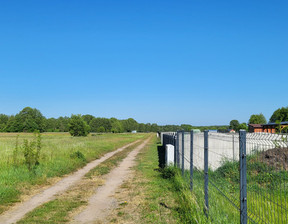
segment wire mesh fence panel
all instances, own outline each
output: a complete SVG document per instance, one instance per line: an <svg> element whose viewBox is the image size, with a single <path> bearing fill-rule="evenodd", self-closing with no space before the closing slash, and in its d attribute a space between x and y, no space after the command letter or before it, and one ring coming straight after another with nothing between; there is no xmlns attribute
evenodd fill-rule
<svg viewBox="0 0 288 224"><path fill-rule="evenodd" d="M239 157L239 136L237 139L234 134L231 134L209 133L209 150L208 148L209 154L208 164L209 170L209 198L211 198L209 207L210 209L209 214L212 220L214 216L217 217L217 221L221 223L240 223L239 213L240 207L240 188Z"/></svg>
<svg viewBox="0 0 288 224"><path fill-rule="evenodd" d="M247 135L247 144L251 145L250 153L247 157L247 190L248 218L251 223L288 223L288 204L287 200L288 190L288 159L287 136L283 135L263 133Z"/></svg>
<svg viewBox="0 0 288 224"><path fill-rule="evenodd" d="M248 219L248 223L288 223L288 203L287 199L288 193L288 137L283 135L264 133L251 133L245 134L245 156L243 153L243 146L239 147L244 142L242 137L240 142L239 134L208 133L208 154L206 149L208 172L205 172L204 133L198 133L184 132L180 131L164 138L164 142L174 143L177 156L177 168L184 169L182 173L185 179L190 182L190 187L198 200L198 204L203 207L212 223L240 223L240 217L243 217L242 211L244 199L247 210L244 216ZM243 183L245 186L245 198L243 198ZM243 166L243 158L247 164L247 168ZM193 177L190 171L193 166ZM242 178L245 173L245 182ZM241 223L246 223L243 219Z"/></svg>

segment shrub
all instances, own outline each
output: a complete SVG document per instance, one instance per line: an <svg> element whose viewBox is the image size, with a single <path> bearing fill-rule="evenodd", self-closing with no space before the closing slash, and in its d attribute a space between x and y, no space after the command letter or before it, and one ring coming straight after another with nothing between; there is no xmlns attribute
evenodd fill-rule
<svg viewBox="0 0 288 224"><path fill-rule="evenodd" d="M71 135L72 136L87 136L89 133L90 128L80 115L72 115L69 122L69 132Z"/></svg>
<svg viewBox="0 0 288 224"><path fill-rule="evenodd" d="M73 152L70 156L70 158L75 159L79 159L85 162L86 160L85 156L84 155L81 151L75 151L77 152Z"/></svg>
<svg viewBox="0 0 288 224"><path fill-rule="evenodd" d="M97 132L101 133L105 132L105 128L102 126L98 128L97 131Z"/></svg>
<svg viewBox="0 0 288 224"><path fill-rule="evenodd" d="M35 133L35 138L33 141L29 141L26 139L24 139L24 142L22 146L23 151L25 160L25 164L26 164L29 171L35 171L35 168L41 163L39 162L41 147L41 136L39 132L37 136ZM18 144L17 142L16 145Z"/></svg>

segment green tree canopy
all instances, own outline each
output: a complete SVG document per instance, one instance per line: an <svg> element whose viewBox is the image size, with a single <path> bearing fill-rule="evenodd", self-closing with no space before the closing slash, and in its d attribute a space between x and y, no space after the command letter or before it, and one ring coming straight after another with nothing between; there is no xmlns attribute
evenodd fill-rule
<svg viewBox="0 0 288 224"><path fill-rule="evenodd" d="M261 113L259 114L255 114L251 115L249 120L248 123L251 124L266 124L267 122L267 121L263 114Z"/></svg>
<svg viewBox="0 0 288 224"><path fill-rule="evenodd" d="M5 129L9 119L9 116L4 114L0 114L0 132L5 131Z"/></svg>
<svg viewBox="0 0 288 224"><path fill-rule="evenodd" d="M110 120L111 126L111 132L115 133L119 133L123 132L124 128L123 130L123 126L121 122L115 118L111 118Z"/></svg>
<svg viewBox="0 0 288 224"><path fill-rule="evenodd" d="M106 131L104 127L103 126L99 126L101 127L97 128L97 132L100 133L104 133Z"/></svg>
<svg viewBox="0 0 288 224"><path fill-rule="evenodd" d="M132 118L128 118L127 120L122 120L122 124L123 124L124 131L129 132L134 131L132 130L136 130L138 129L138 125L137 121Z"/></svg>
<svg viewBox="0 0 288 224"><path fill-rule="evenodd" d="M89 133L90 128L88 124L85 122L81 116L82 115L72 115L69 121L69 132L71 135L72 136L78 137L79 136L87 136Z"/></svg>
<svg viewBox="0 0 288 224"><path fill-rule="evenodd" d="M192 128L193 130L193 126L188 124L181 124L181 129L185 131L191 131Z"/></svg>
<svg viewBox="0 0 288 224"><path fill-rule="evenodd" d="M49 132L54 132L59 131L57 128L57 119L53 118L50 118L46 120L46 131Z"/></svg>
<svg viewBox="0 0 288 224"><path fill-rule="evenodd" d="M68 132L69 130L69 122L70 118L66 116L64 117L60 116L57 120L57 130L58 128L60 132Z"/></svg>
<svg viewBox="0 0 288 224"><path fill-rule="evenodd" d="M82 115L83 120L88 124L92 121L91 120L95 118L93 115L85 114L87 115Z"/></svg>
<svg viewBox="0 0 288 224"><path fill-rule="evenodd" d="M284 107L280 108L275 111L274 112L271 117L270 120L270 122L274 122L279 121L279 122L288 121L288 107Z"/></svg>
<svg viewBox="0 0 288 224"><path fill-rule="evenodd" d="M7 124L6 131L11 132L33 132L37 130L41 132L45 132L46 119L39 110L35 108L33 109L29 107L26 107L15 116L11 116Z"/></svg>
<svg viewBox="0 0 288 224"><path fill-rule="evenodd" d="M106 130L106 132L110 132L112 127L110 119L104 118L94 118L90 121L89 126L91 127L91 131L94 132L98 132L98 129L101 127L105 128L104 129L104 133ZM102 128L100 129L103 130Z"/></svg>
<svg viewBox="0 0 288 224"><path fill-rule="evenodd" d="M243 123L239 124L239 125L237 129L238 132L240 129L244 129L244 130L248 131L248 127L246 123Z"/></svg>
<svg viewBox="0 0 288 224"><path fill-rule="evenodd" d="M229 128L234 130L238 130L238 127L240 124L238 120L231 120L230 123Z"/></svg>

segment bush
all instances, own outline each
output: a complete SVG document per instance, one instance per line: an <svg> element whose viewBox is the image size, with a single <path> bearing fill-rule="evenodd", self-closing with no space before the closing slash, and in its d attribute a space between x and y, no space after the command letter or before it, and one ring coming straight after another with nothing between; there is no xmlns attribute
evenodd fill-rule
<svg viewBox="0 0 288 224"><path fill-rule="evenodd" d="M90 128L80 115L72 115L69 122L69 132L71 135L72 136L87 136L89 134Z"/></svg>
<svg viewBox="0 0 288 224"><path fill-rule="evenodd" d="M75 159L79 159L85 162L86 162L86 159L84 155L81 151L75 151L77 152L73 152L70 156L70 158Z"/></svg>
<svg viewBox="0 0 288 224"><path fill-rule="evenodd" d="M171 179L175 177L177 171L176 168L171 166L172 167L168 166L170 167L166 167L161 170L161 174L162 178L167 179Z"/></svg>
<svg viewBox="0 0 288 224"><path fill-rule="evenodd" d="M25 164L26 164L29 171L35 171L35 168L41 163L39 163L41 147L41 136L39 132L38 135L35 134L35 140L33 141L29 141L26 139L24 139L24 142L22 146L25 160ZM16 143L16 148L18 147L18 143Z"/></svg>
<svg viewBox="0 0 288 224"><path fill-rule="evenodd" d="M97 131L97 132L102 133L106 132L105 131L105 128L102 126L98 128Z"/></svg>

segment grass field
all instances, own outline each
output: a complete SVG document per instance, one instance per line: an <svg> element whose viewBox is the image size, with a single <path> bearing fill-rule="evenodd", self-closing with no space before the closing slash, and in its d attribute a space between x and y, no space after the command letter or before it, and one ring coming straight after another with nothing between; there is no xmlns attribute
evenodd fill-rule
<svg viewBox="0 0 288 224"><path fill-rule="evenodd" d="M31 190L49 184L53 178L59 177L72 172L78 168L83 166L88 162L101 157L104 154L138 139L144 138L148 134L100 134L102 135L93 134L86 137L72 137L67 133L42 133L42 147L40 155L40 163L37 167L34 172L29 171L24 161L23 151L22 151L21 147L15 152L16 139L17 133L1 133L0 136L0 214L4 211L12 204L20 200L22 195L31 194ZM20 145L22 144L24 139L32 140L35 136L32 134L20 133L18 139ZM76 155L82 155L77 157Z"/></svg>

